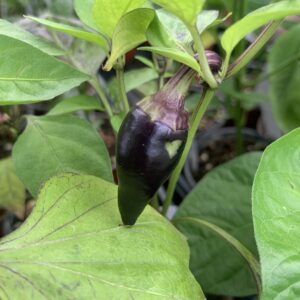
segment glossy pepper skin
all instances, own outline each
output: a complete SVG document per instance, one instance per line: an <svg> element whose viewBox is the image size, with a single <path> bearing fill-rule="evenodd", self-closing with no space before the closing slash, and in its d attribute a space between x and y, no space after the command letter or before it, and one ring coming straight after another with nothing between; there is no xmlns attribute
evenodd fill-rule
<svg viewBox="0 0 300 300"><path fill-rule="evenodd" d="M117 160L118 166L117 170L119 179L119 187L118 192L119 208L122 218L123 223L127 225L133 225L149 201L161 185L168 177L176 165L182 153L187 137L187 129L174 131L167 125L158 121L153 122L150 118L144 111L137 107L128 114L118 134L122 137L118 139L118 151Z"/></svg>
<svg viewBox="0 0 300 300"><path fill-rule="evenodd" d="M184 101L185 95L192 81L196 75L194 71L183 65L179 70L158 93L146 98L137 104L127 115L124 120L118 133L117 146L117 170L119 182L118 191L118 203L119 209L122 219L124 225L133 225L149 201L155 194L158 189L167 179L177 164L181 156L187 139L188 131L188 114L184 109Z"/></svg>

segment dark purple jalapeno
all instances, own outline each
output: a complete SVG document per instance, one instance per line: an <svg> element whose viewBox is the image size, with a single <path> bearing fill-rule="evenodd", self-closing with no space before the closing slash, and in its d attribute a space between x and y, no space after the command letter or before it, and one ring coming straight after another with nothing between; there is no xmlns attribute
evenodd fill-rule
<svg viewBox="0 0 300 300"><path fill-rule="evenodd" d="M123 223L126 225L133 225L149 201L154 195L158 189L167 179L177 164L183 151L186 142L188 131L188 114L184 109L184 99L190 85L197 74L195 71L186 66L181 66L177 72L166 84L162 89L155 94L145 98L132 108L125 118L118 133L117 146L117 172L119 181L118 192L118 204ZM220 68L220 60L218 55L208 50L207 54L208 60L213 70Z"/></svg>

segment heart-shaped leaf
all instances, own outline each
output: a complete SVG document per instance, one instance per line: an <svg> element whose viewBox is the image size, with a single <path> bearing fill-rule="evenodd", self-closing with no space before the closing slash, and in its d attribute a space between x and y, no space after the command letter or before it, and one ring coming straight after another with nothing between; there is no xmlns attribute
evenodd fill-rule
<svg viewBox="0 0 300 300"><path fill-rule="evenodd" d="M25 199L26 197L25 188L23 184L17 176L15 172L15 169L11 158L7 158L0 161L0 207L12 212L20 218L24 218L25 206Z"/></svg>
<svg viewBox="0 0 300 300"><path fill-rule="evenodd" d="M51 177L66 172L70 172L93 175L112 182L112 173L109 155L103 142L96 130L86 121L71 115L50 115L41 117L27 116L28 123L26 129L18 139L13 148L13 158L18 175L33 196L37 196L39 190L42 184Z"/></svg>
<svg viewBox="0 0 300 300"><path fill-rule="evenodd" d="M273 299L283 300L288 299L297 299L299 294L300 279L299 275L300 263L299 247L300 237L300 169L300 150L299 146L300 136L300 129L297 129L271 144L265 151L254 180L252 197L253 201L253 214L255 230L255 234L261 262L263 286L262 300Z"/></svg>
<svg viewBox="0 0 300 300"><path fill-rule="evenodd" d="M58 48L54 45L47 41L40 38L21 28L5 20L1 19L0 20L0 35L11 37L24 42L32 46L37 48L42 51L50 55L56 56L65 54L63 50Z"/></svg>
<svg viewBox="0 0 300 300"><path fill-rule="evenodd" d="M92 176L64 175L52 179L45 185L40 194L35 208L26 222L19 229L0 241L0 299L9 299L39 300L48 299L137 299L154 300L169 299L204 300L204 295L189 270L189 251L185 238L165 219L148 206L134 227L120 226L121 220L117 206L117 186Z"/></svg>
<svg viewBox="0 0 300 300"><path fill-rule="evenodd" d="M36 102L44 100L48 100L69 90L77 86L89 78L87 75L52 57L32 46L11 37L0 35L0 105L10 105L22 103L22 104Z"/></svg>
<svg viewBox="0 0 300 300"><path fill-rule="evenodd" d="M104 67L107 72L111 69L118 58L141 44L147 40L146 36L146 32L149 25L153 19L155 15L154 10L146 8L139 8L131 11L122 17L116 26L112 39L112 49L111 54L109 58Z"/></svg>
<svg viewBox="0 0 300 300"><path fill-rule="evenodd" d="M253 179L259 163L261 153L250 153L239 157L220 166L207 174L190 193L181 205L174 218L190 217L204 220L218 226L222 229L226 231L245 246L257 257L257 251L254 236L251 209L251 192ZM189 243L191 250L191 260L190 264L192 272L201 284L205 292L213 294L237 296L244 296L256 293L256 284L248 265L242 256L235 251L229 243L209 229L204 227L194 226L189 223L181 223L178 227L188 238Z"/></svg>

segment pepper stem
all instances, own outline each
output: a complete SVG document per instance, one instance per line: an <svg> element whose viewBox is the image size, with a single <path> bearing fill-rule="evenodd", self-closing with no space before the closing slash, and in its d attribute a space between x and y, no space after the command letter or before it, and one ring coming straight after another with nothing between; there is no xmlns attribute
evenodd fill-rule
<svg viewBox="0 0 300 300"><path fill-rule="evenodd" d="M167 98L171 98L176 99L176 95L178 98L178 94L182 100L183 99L184 99L186 95L193 80L197 74L198 73L186 65L182 65L175 74L164 86L158 93L163 93L169 97Z"/></svg>

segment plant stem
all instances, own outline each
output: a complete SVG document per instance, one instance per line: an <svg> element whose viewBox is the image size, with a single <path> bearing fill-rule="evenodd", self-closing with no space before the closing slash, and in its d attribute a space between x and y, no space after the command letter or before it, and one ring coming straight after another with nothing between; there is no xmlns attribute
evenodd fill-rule
<svg viewBox="0 0 300 300"><path fill-rule="evenodd" d="M261 278L260 265L250 250L246 247L238 240L227 232L218 226L205 220L197 218L189 217L183 217L172 220L173 224L183 223L185 222L193 224L197 226L208 228L220 237L226 241L244 258L250 269L253 275L256 284L258 296L260 295L262 289L261 284Z"/></svg>
<svg viewBox="0 0 300 300"><path fill-rule="evenodd" d="M201 70L203 74L203 78L207 83L210 87L211 89L215 89L218 87L218 83L213 75L208 63L205 53L205 49L204 49L202 41L196 26L189 26L189 30L191 34L194 41L198 56L199 63Z"/></svg>
<svg viewBox="0 0 300 300"><path fill-rule="evenodd" d="M102 103L105 108L106 111L109 116L109 118L113 117L113 113L108 100L97 78L98 77L93 77L89 82L93 87L97 93Z"/></svg>
<svg viewBox="0 0 300 300"><path fill-rule="evenodd" d="M201 99L191 118L191 125L189 130L186 144L181 157L177 165L170 178L168 186L167 195L163 205L163 209L162 214L165 216L171 203L175 191L176 185L183 167L189 152L192 145L193 140L199 126L199 124L215 92L212 89L206 88L203 91Z"/></svg>
<svg viewBox="0 0 300 300"><path fill-rule="evenodd" d="M123 108L126 113L129 112L130 109L128 100L125 87L124 76L124 64L122 61L124 60L124 56L121 60L118 60L118 64L115 66L117 81L119 93L123 106Z"/></svg>
<svg viewBox="0 0 300 300"><path fill-rule="evenodd" d="M278 20L280 21L274 21L269 23L263 30L252 44L233 62L228 68L225 79L227 79L231 77L239 71L245 66L249 63L249 62L262 48L270 39L274 34L278 28L282 21L283 20Z"/></svg>

